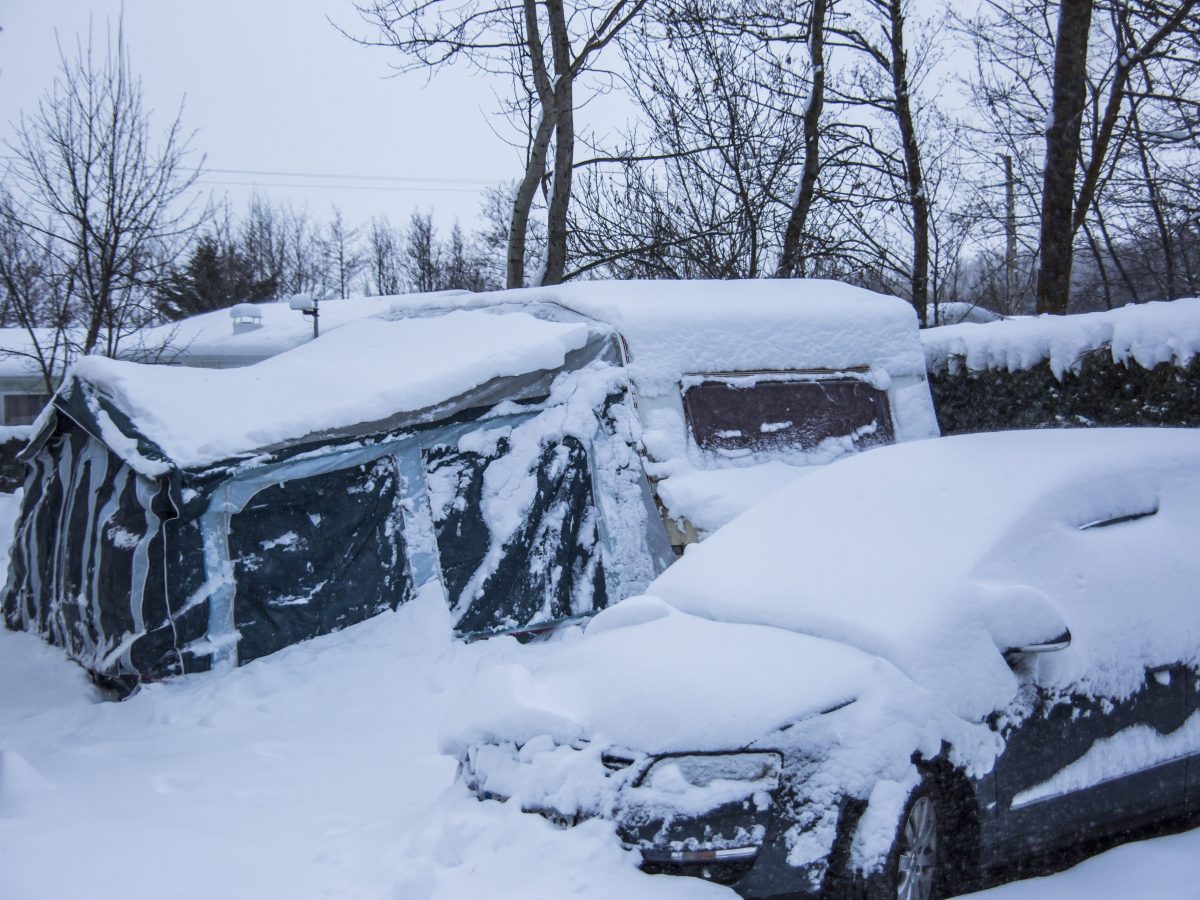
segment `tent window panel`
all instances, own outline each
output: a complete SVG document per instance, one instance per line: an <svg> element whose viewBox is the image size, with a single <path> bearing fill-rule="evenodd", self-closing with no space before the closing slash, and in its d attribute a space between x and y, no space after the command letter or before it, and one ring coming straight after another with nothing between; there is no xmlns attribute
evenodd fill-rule
<svg viewBox="0 0 1200 900"><path fill-rule="evenodd" d="M369 463L319 475L282 482L262 490L232 519L229 540L236 584L234 604L235 625L240 634L237 657L241 664L308 638L336 631L398 606L413 594L402 535L396 463L390 456Z"/></svg>
<svg viewBox="0 0 1200 900"><path fill-rule="evenodd" d="M893 428L887 394L864 380L852 378L765 378L760 376L700 379L684 386L684 405L693 439L701 449L722 452L755 452L797 448L803 450L813 450L828 438L850 438L859 448L893 441Z"/></svg>
<svg viewBox="0 0 1200 900"><path fill-rule="evenodd" d="M501 438L490 455L462 451L448 445L431 448L425 455L426 475L445 587L459 634L478 634L535 626L602 608L607 604L597 517L586 450L578 440L568 437L543 448L530 461L513 460L509 442ZM529 490L511 490L518 482Z"/></svg>

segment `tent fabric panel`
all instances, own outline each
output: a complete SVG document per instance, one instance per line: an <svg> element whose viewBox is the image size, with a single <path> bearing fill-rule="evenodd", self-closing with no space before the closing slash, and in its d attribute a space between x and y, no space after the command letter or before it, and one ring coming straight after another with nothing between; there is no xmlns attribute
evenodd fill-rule
<svg viewBox="0 0 1200 900"><path fill-rule="evenodd" d="M294 478L260 490L230 521L229 546L236 585L233 604L235 626L238 632L237 661L241 664L311 637L336 631L399 605L412 596L412 585L405 558L396 462L390 455L372 461L305 478Z"/></svg>
<svg viewBox="0 0 1200 900"><path fill-rule="evenodd" d="M84 658L94 653L101 640L91 613L88 586L91 563L89 548L94 497L93 475L99 474L95 467L104 463L104 451L84 436L76 434L80 439L74 443L74 461L64 488L64 505L62 509L54 594L57 615L53 617L58 633L58 640L77 658Z"/></svg>
<svg viewBox="0 0 1200 900"><path fill-rule="evenodd" d="M22 505L22 513L15 530L11 547L7 581L3 601L5 626L13 630L43 630L37 625L38 611L36 602L38 596L36 567L31 564L39 550L36 540L37 533L36 520L46 502L47 468L51 464L48 452L29 460Z"/></svg>
<svg viewBox="0 0 1200 900"><path fill-rule="evenodd" d="M62 558L67 550L67 534L64 520L68 514L73 500L73 482L78 454L87 441L87 436L73 429L55 439L52 455L53 462L47 473L49 480L45 497L47 502L40 505L36 536L39 553L36 559L37 592L36 603L39 609L39 630L53 642L72 651L74 647L66 631L63 619L61 578L63 570Z"/></svg>
<svg viewBox="0 0 1200 900"><path fill-rule="evenodd" d="M434 498L433 514L444 584L459 634L468 635L531 627L595 611L607 604L601 548L587 452L577 438L566 436L542 448L529 471L518 471L518 477L535 481L533 494L514 531L497 535L497 522L488 522L485 495L489 469L507 474L512 465L521 470L528 464L511 458L513 450L507 438L500 438L489 455L445 445L432 447L426 453L427 478Z"/></svg>
<svg viewBox="0 0 1200 900"><path fill-rule="evenodd" d="M128 668L138 673L162 677L182 673L183 669L178 648L178 630L171 613L166 576L164 522L160 503L166 488L162 482L138 478L137 494L144 513L145 531L134 552L131 595L132 602L139 603L139 636L129 648Z"/></svg>
<svg viewBox="0 0 1200 900"><path fill-rule="evenodd" d="M136 548L145 538L145 514L138 497L136 477L123 465L114 475L114 497L116 502L108 511L107 517L100 524L99 552L100 564L97 568L93 595L99 611L102 634L112 640L132 633L136 627L131 594L133 587L134 557Z"/></svg>
<svg viewBox="0 0 1200 900"><path fill-rule="evenodd" d="M151 509L164 486L136 475L119 457L82 429L65 420L31 460L21 519L13 545L8 586L3 600L7 627L33 631L65 650L95 674L105 677L138 676L143 670L162 669L161 658L172 651L173 640L161 632L170 625L165 614L166 593L158 515ZM149 596L155 623L148 629L144 609Z"/></svg>
<svg viewBox="0 0 1200 900"><path fill-rule="evenodd" d="M182 517L163 521L164 549L163 559L164 577L168 589L172 623L181 671L189 673L208 671L211 667L211 655L206 652L200 653L195 652L197 646L205 640L208 628L208 603L198 600L202 596L205 579L203 538L199 521L195 517Z"/></svg>

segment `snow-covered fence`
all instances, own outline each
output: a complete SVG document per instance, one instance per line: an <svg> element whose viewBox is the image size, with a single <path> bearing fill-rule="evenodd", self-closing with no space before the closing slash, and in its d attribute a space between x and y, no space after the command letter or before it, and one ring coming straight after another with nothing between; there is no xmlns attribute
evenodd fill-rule
<svg viewBox="0 0 1200 900"><path fill-rule="evenodd" d="M1130 306L1106 312L1060 317L1017 318L986 324L966 324L930 329L922 334L932 393L943 433L947 434L1016 428L1121 425L1200 426L1200 298Z"/></svg>

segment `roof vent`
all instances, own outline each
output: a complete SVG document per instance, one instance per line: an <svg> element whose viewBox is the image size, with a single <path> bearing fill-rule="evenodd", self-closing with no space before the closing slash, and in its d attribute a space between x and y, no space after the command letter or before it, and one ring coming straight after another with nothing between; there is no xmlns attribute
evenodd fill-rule
<svg viewBox="0 0 1200 900"><path fill-rule="evenodd" d="M233 323L233 334L239 334L254 330L262 327L262 310L254 304L248 303L239 303L230 308L230 313Z"/></svg>

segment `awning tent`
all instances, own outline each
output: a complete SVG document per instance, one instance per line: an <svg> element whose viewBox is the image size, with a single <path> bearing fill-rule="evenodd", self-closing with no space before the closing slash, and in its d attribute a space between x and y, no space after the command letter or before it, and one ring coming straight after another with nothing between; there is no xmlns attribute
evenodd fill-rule
<svg viewBox="0 0 1200 900"><path fill-rule="evenodd" d="M102 679L126 686L148 679L239 664L396 607L424 589L442 592L461 636L529 629L592 612L641 589L673 558L636 450L636 418L615 334L606 326L584 321L547 321L522 312L461 311L435 317L356 323L292 351L246 368L216 371L153 366L90 357L77 363L39 422L24 455L29 467L3 604L6 626L40 633Z"/></svg>

